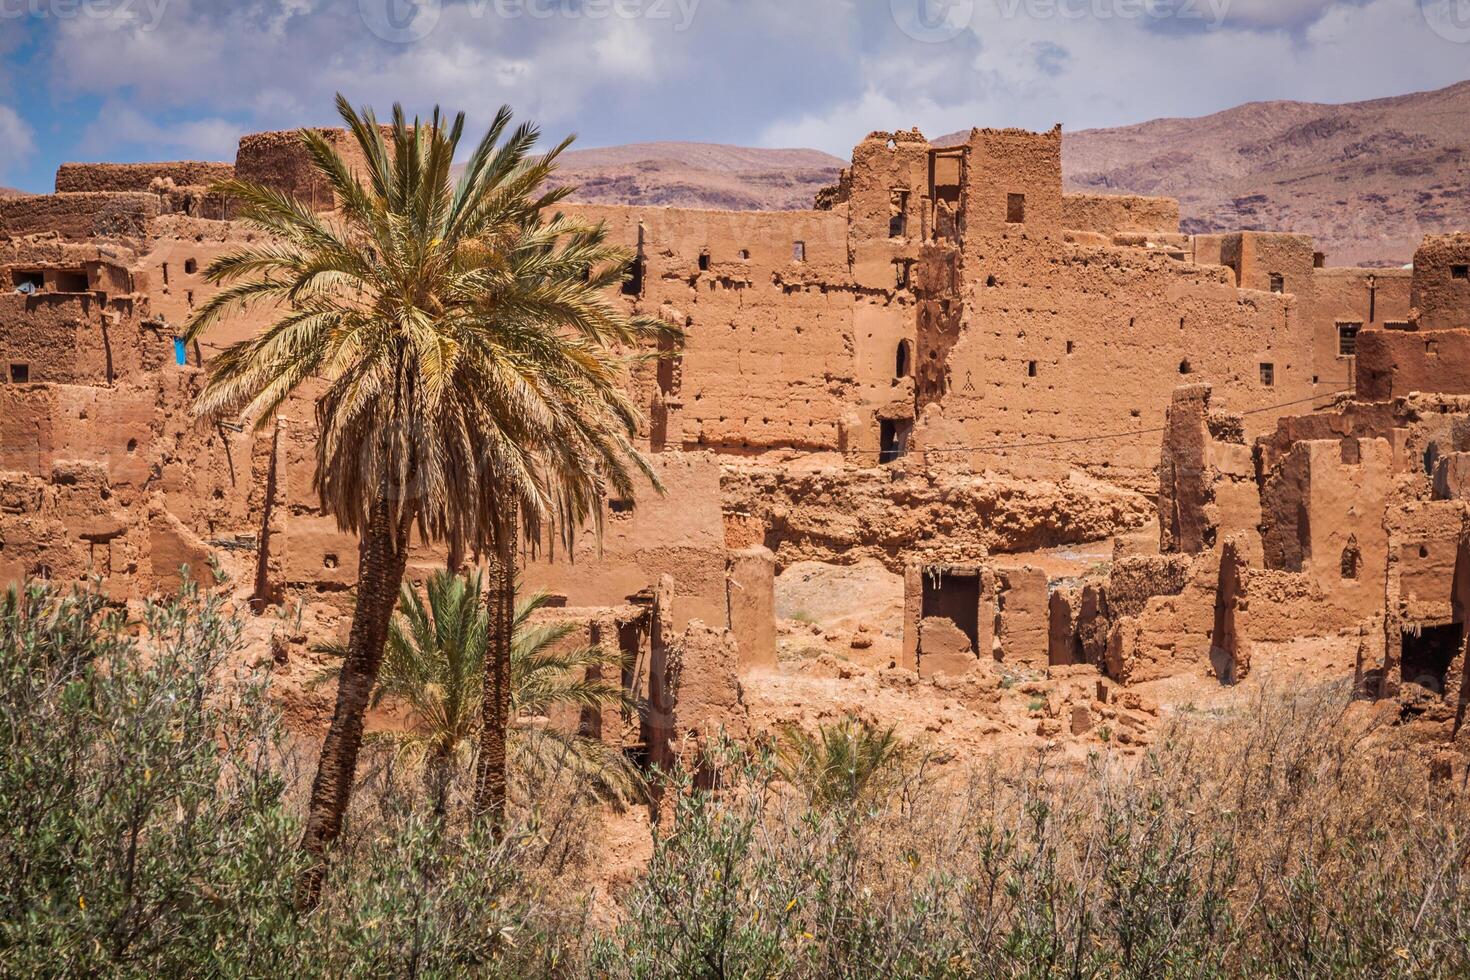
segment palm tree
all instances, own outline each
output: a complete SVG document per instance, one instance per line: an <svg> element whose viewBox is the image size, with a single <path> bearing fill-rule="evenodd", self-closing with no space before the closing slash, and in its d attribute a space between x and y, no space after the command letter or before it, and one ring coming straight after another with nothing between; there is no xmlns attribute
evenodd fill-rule
<svg viewBox="0 0 1470 980"><path fill-rule="evenodd" d="M475 748L487 645L487 612L482 600L482 575L438 571L429 578L422 593L407 582L402 586L398 614L392 622L372 707L391 700L407 710L408 729L368 736L423 758L425 780L437 816L444 817L455 767ZM561 707L597 712L607 708L632 709L632 702L619 683L602 679L621 676L620 658L595 646L566 644L577 624L567 621L532 625L532 615L549 604L550 594L539 590L517 604L513 625L511 685L513 718L510 741L518 769L529 774L570 770L599 798L613 804L647 795L643 778L620 751L597 739L534 722ZM343 646L327 644L318 649L341 656ZM336 676L336 669L323 673L323 678Z"/></svg>
<svg viewBox="0 0 1470 980"><path fill-rule="evenodd" d="M855 803L874 789L882 776L901 756L903 749L892 727L881 729L848 714L835 725L821 725L815 737L792 723L783 729L776 748L777 768L788 782L804 791L813 806L828 807Z"/></svg>
<svg viewBox="0 0 1470 980"><path fill-rule="evenodd" d="M302 882L301 905L311 908L319 897L324 852L339 833L351 793L367 707L377 677L413 534L455 555L493 553L491 609L507 601L517 527L533 535L548 521L566 533L595 510L605 489L631 494L633 471L652 472L631 442L640 418L622 390L623 362L613 347L637 348L674 332L661 322L625 315L605 295L624 278L631 254L607 242L605 231L550 211L569 189L540 190L570 139L532 158L539 131L524 122L507 136L511 112L502 107L455 182L450 175L465 120L461 113L451 123L436 107L428 121L409 124L396 104L386 136L371 110L356 111L339 95L336 104L364 161L361 182L321 132L302 130L301 142L336 198L336 211L318 214L283 192L234 179L212 189L237 201L236 217L265 236L214 261L206 279L224 287L190 317L185 336L192 341L229 313L268 303L277 311L273 324L215 357L195 411L210 421L239 416L261 428L309 378L325 386L314 406L318 438L314 481L322 508L359 539L357 598L331 724L324 740L301 845L313 859ZM492 635L493 688L484 696L508 707L508 632ZM491 626L508 627L512 611L507 605Z"/></svg>

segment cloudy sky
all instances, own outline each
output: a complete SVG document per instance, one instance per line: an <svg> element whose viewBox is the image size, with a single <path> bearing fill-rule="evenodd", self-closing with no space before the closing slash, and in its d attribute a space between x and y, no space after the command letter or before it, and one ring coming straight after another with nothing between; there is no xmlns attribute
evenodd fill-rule
<svg viewBox="0 0 1470 980"><path fill-rule="evenodd" d="M1211 112L1256 99L1350 101L1439 87L1470 77L1470 0L0 0L0 183L38 192L49 189L57 163L67 160L231 159L240 133L331 122L333 92L386 109L395 99L420 112L438 102L484 122L505 101L555 135L576 131L583 146L666 139L815 147L843 156L868 130L919 126L931 136L975 125L1084 128Z"/></svg>

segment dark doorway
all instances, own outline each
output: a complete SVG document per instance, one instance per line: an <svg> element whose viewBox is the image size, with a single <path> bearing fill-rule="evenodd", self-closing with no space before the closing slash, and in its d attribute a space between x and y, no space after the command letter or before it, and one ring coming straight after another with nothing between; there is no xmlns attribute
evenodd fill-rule
<svg viewBox="0 0 1470 980"><path fill-rule="evenodd" d="M1404 629L1401 635L1401 683L1416 684L1437 694L1444 692L1449 668L1459 650L1462 637L1462 627L1457 623L1435 626L1422 626L1415 629Z"/></svg>
<svg viewBox="0 0 1470 980"><path fill-rule="evenodd" d="M978 637L980 582L979 575L973 572L965 573L926 569L923 573L923 586L921 610L921 618L933 617L949 619L968 638L972 652L978 652Z"/></svg>
<svg viewBox="0 0 1470 980"><path fill-rule="evenodd" d="M621 289L622 295L635 297L643 295L643 282L645 271L643 259L635 259L628 267Z"/></svg>
<svg viewBox="0 0 1470 980"><path fill-rule="evenodd" d="M892 462L906 455L908 440L914 424L909 420L886 420L880 420L880 448L879 459L880 465Z"/></svg>

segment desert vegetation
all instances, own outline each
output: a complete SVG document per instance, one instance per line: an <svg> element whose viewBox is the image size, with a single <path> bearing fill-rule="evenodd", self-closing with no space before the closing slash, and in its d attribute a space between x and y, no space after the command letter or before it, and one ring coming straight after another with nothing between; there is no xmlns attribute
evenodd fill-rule
<svg viewBox="0 0 1470 980"><path fill-rule="evenodd" d="M1345 687L1260 695L1222 713L1181 713L1144 757L1126 761L1100 749L1080 767L1047 756L938 762L919 744L891 745L891 733L851 720L770 744L710 745L697 772L658 774L672 804L652 833L651 858L618 888L607 887L600 834L615 816L574 765L512 766L506 830L496 835L459 805L442 816L422 764L388 743L367 743L363 773L312 913L296 909L294 880L312 859L295 847L307 812L311 751L283 732L270 696L269 672L238 668L241 622L223 598L189 589L130 623L93 593L65 594L38 585L5 596L0 616L0 803L8 817L0 848L0 971L7 975L604 975L633 977L1398 975L1463 976L1470 967L1469 861L1464 787L1425 778L1421 746L1349 701Z"/></svg>

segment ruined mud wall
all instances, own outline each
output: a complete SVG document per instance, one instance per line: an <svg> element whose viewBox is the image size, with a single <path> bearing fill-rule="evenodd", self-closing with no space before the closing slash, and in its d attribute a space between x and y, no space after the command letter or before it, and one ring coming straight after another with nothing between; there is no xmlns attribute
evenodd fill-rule
<svg viewBox="0 0 1470 980"><path fill-rule="evenodd" d="M158 215L160 208L158 196L146 193L91 192L30 196L0 199L0 235L16 236L51 233L73 240L100 238L136 239L145 235L149 220Z"/></svg>
<svg viewBox="0 0 1470 980"><path fill-rule="evenodd" d="M1470 329L1470 234L1459 233L1454 235L1431 236L1426 238L1414 255L1412 286L1412 304L1418 314L1417 325L1420 330Z"/></svg>
<svg viewBox="0 0 1470 980"><path fill-rule="evenodd" d="M1417 332L1377 330L1363 333L1357 339L1357 371L1356 398L1365 401L1384 402L1416 392L1436 392L1450 394L1470 394L1470 330L1443 330Z"/></svg>
<svg viewBox="0 0 1470 980"><path fill-rule="evenodd" d="M1062 200L1062 224L1067 229L1111 236L1121 232L1176 234L1179 230L1179 206L1177 200L1170 198L1129 195L1064 194Z"/></svg>
<svg viewBox="0 0 1470 980"><path fill-rule="evenodd" d="M1094 540L1143 525L1153 515L1148 499L1081 476L1056 483L924 468L922 459L909 457L886 469L852 470L839 465L790 467L749 463L725 466L722 489L730 542L734 548L763 543L776 553L779 567L806 560L848 564L871 556L898 573L912 560L929 563L970 562L987 554L1029 550Z"/></svg>
<svg viewBox="0 0 1470 980"><path fill-rule="evenodd" d="M234 166L228 163L189 161L126 164L104 163L63 163L57 170L54 189L58 192L152 192L154 180L168 180L179 186L205 186L234 177Z"/></svg>

